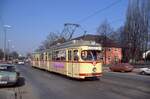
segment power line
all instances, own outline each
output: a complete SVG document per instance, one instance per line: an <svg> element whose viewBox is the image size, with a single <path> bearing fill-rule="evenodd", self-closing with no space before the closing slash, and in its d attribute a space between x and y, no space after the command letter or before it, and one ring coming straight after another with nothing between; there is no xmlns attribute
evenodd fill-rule
<svg viewBox="0 0 150 99"><path fill-rule="evenodd" d="M114 2L103 8L98 10L90 15L89 15L82 19L78 21L77 22L77 23L81 23L89 19L99 13L104 11L104 10L108 9L117 4L122 1L120 0L118 0Z"/></svg>

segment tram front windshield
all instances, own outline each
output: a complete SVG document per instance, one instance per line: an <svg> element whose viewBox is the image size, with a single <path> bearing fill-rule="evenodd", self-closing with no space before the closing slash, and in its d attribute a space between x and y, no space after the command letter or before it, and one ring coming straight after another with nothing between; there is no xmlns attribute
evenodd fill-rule
<svg viewBox="0 0 150 99"><path fill-rule="evenodd" d="M93 60L97 61L102 59L101 58L102 56L100 51L98 50L84 50L81 52L81 56L82 60L87 61L95 61Z"/></svg>

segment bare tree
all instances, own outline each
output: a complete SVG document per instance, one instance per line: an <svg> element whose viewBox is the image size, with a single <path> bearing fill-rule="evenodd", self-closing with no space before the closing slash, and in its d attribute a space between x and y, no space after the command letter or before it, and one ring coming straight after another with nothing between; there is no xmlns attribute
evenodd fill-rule
<svg viewBox="0 0 150 99"><path fill-rule="evenodd" d="M126 21L125 23L124 32L123 36L124 34L124 44L126 49L125 51L127 56L125 57L129 60L135 61L140 59L143 52L147 49L148 41L148 11L147 6L148 6L146 2L148 1L146 0L130 0L129 3L127 11Z"/></svg>
<svg viewBox="0 0 150 99"><path fill-rule="evenodd" d="M20 56L19 55L16 51L14 51L10 53L10 57L12 57L12 59L16 59Z"/></svg>
<svg viewBox="0 0 150 99"><path fill-rule="evenodd" d="M119 44L121 45L123 43L122 40L122 36L121 38L123 31L124 33L124 27L122 26L120 27L116 30L109 34L109 38L115 41Z"/></svg>
<svg viewBox="0 0 150 99"><path fill-rule="evenodd" d="M64 26L64 28L61 33L59 32L55 33L57 32L50 32L45 41L42 42L41 46L39 46L39 48L35 51L39 51L43 50L48 49L53 45L57 44L58 43L63 43L67 41L71 40L75 32L75 30L80 26L77 24L69 23L65 23Z"/></svg>
<svg viewBox="0 0 150 99"><path fill-rule="evenodd" d="M36 51L40 51L45 50L45 48L42 44L36 49L34 50Z"/></svg>
<svg viewBox="0 0 150 99"><path fill-rule="evenodd" d="M42 43L36 51L40 51L43 50L51 48L49 47L52 46L53 43L59 39L59 33L50 32L45 41L42 42Z"/></svg>
<svg viewBox="0 0 150 99"><path fill-rule="evenodd" d="M102 25L101 23L97 30L97 33L100 35L107 36L113 32L113 30L111 26L110 25L107 20L104 20L102 23Z"/></svg>
<svg viewBox="0 0 150 99"><path fill-rule="evenodd" d="M40 51L43 50L48 49L52 46L58 43L62 43L66 41L65 36L66 35L62 36L58 31L58 33L50 32L46 39L47 40L44 40L36 51Z"/></svg>

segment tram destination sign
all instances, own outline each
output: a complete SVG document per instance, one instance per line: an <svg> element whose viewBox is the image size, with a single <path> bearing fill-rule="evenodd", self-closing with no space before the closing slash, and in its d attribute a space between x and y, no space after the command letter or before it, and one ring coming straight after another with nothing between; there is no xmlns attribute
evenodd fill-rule
<svg viewBox="0 0 150 99"><path fill-rule="evenodd" d="M101 50L103 48L99 47L88 47L89 50Z"/></svg>

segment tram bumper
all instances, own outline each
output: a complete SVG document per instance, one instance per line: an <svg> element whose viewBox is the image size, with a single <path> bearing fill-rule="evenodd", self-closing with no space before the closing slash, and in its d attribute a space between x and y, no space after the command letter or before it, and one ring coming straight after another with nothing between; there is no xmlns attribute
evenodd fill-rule
<svg viewBox="0 0 150 99"><path fill-rule="evenodd" d="M78 75L82 78L91 77L101 77L102 75L102 73L81 73Z"/></svg>

